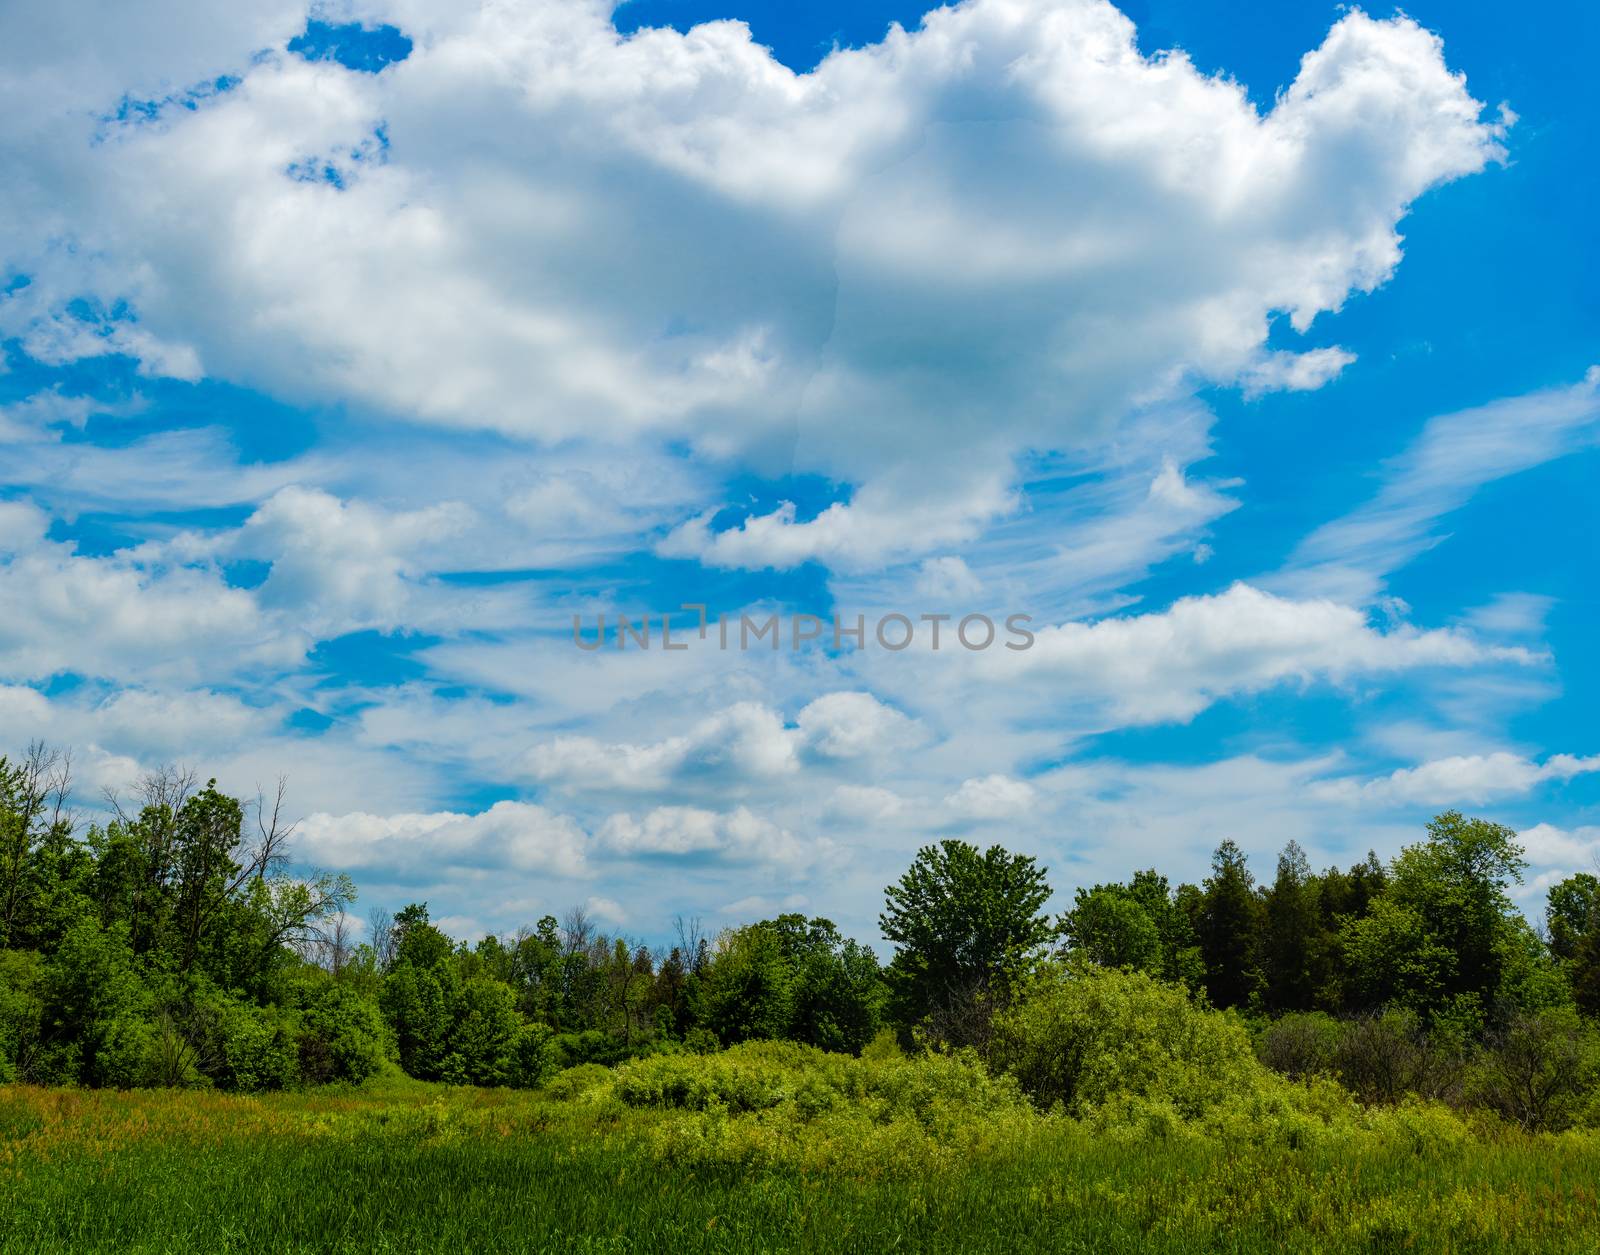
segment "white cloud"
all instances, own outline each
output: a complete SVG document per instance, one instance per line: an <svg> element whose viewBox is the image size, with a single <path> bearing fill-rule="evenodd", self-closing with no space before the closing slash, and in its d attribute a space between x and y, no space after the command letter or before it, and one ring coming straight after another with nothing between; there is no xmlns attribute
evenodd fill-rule
<svg viewBox="0 0 1600 1255"><path fill-rule="evenodd" d="M625 908L614 899L601 896L591 896L586 899L585 910L591 915L606 923L618 926L631 922L632 918Z"/></svg>
<svg viewBox="0 0 1600 1255"><path fill-rule="evenodd" d="M869 693L843 691L826 694L812 701L799 712L797 723L804 743L811 753L827 759L854 760L873 757L915 744L922 734L920 729L901 712L885 704Z"/></svg>
<svg viewBox="0 0 1600 1255"><path fill-rule="evenodd" d="M1341 348L1331 347L1299 353L1279 351L1263 355L1241 374L1246 396L1254 396L1273 391L1304 391L1317 389L1338 376L1344 368L1356 360L1353 354Z"/></svg>
<svg viewBox="0 0 1600 1255"><path fill-rule="evenodd" d="M534 779L566 790L615 790L653 793L681 780L712 788L720 781L736 784L789 775L798 770L797 733L785 727L780 715L756 703L744 701L697 722L687 733L650 744L607 743L588 737L562 737L533 748L527 755L527 768Z"/></svg>
<svg viewBox="0 0 1600 1255"><path fill-rule="evenodd" d="M427 570L423 560L430 550L436 555L473 523L472 510L456 502L413 511L386 511L365 503L342 501L323 491L294 486L279 490L252 514L241 530L221 542L230 553L271 561L271 572L260 593L263 605L316 616L323 636L367 628L391 628L424 622L428 616L417 613L413 590Z"/></svg>
<svg viewBox="0 0 1600 1255"><path fill-rule="evenodd" d="M1007 819L1027 814L1034 805L1036 794L1032 786L1026 782L998 774L992 774L986 777L966 779L954 792L944 799L944 805L958 817L982 820Z"/></svg>
<svg viewBox="0 0 1600 1255"><path fill-rule="evenodd" d="M586 836L573 820L528 803L504 801L478 814L446 812L384 816L360 812L336 815L321 812L307 816L297 829L296 856L305 862L334 869L380 869L387 875L442 874L459 867L504 868L572 877L587 874Z"/></svg>
<svg viewBox="0 0 1600 1255"><path fill-rule="evenodd" d="M824 838L802 839L742 806L724 814L696 807L668 806L654 808L638 819L629 814L614 814L599 829L599 842L614 854L635 857L686 858L706 857L729 862L780 866L798 871L836 855L835 844Z"/></svg>
<svg viewBox="0 0 1600 1255"><path fill-rule="evenodd" d="M73 544L47 540L48 517L31 504L0 502L0 600L9 610L0 620L0 675L21 679L43 679L62 671L91 676L191 679L232 675L255 666L284 667L300 660L308 642L291 626L275 623L262 613L251 593L228 586L210 565L187 563L158 546L133 547L104 556L83 556Z"/></svg>
<svg viewBox="0 0 1600 1255"><path fill-rule="evenodd" d="M869 565L960 542L1014 507L1010 468L1020 450L1078 447L1143 402L1184 393L1192 381L1311 387L1336 371L1342 350L1263 356L1270 317L1285 310L1296 328L1384 280L1401 257L1396 225L1415 196L1500 157L1499 132L1446 67L1438 40L1409 21L1343 16L1270 111L1261 115L1236 83L1202 76L1181 54L1146 60L1125 17L1095 0L971 0L796 76L730 21L619 38L597 0L517 6L396 1L361 5L366 20L393 20L417 42L406 60L374 76L277 52L294 23L276 6L170 50L143 36L113 57L86 53L71 32L94 21L80 4L6 71L13 131L3 261L33 278L0 317L39 356L131 350L154 372L207 372L291 397L347 401L429 424L488 428L545 441L686 441L706 456L821 473L856 486L848 501L804 522L778 511L722 531L684 530L669 549L728 566ZM127 90L160 93L229 69L239 84L143 119L97 124ZM516 507L536 521L563 507L536 487ZM136 311L86 324L67 306L85 294L98 309ZM337 168L342 186L293 176L306 165ZM64 75L72 91L34 90Z"/></svg>
<svg viewBox="0 0 1600 1255"><path fill-rule="evenodd" d="M1008 655L984 654L982 662L996 677L1016 677L1036 686L1043 685L1058 699L1085 699L1106 703L1130 723L1186 720L1220 698L1253 693L1287 682L1340 682L1425 668L1505 663L1532 666L1540 657L1520 647L1487 646L1456 629L1421 630L1405 625L1380 632L1359 610L1327 600L1286 600L1241 583L1217 595L1181 598L1166 611L1041 629L1033 649Z"/></svg>
<svg viewBox="0 0 1600 1255"><path fill-rule="evenodd" d="M1455 755L1396 770L1389 775L1370 780L1343 779L1318 785L1318 794L1334 799L1385 804L1423 804L1438 805L1479 804L1498 797L1525 794L1540 784L1600 771L1600 756L1583 758L1562 754L1552 755L1541 764L1504 750L1487 754Z"/></svg>
<svg viewBox="0 0 1600 1255"><path fill-rule="evenodd" d="M791 728L777 711L754 701L739 702L696 721L686 732L648 743L608 742L587 736L564 736L536 745L524 758L525 769L534 780L564 792L696 793L711 791L744 792L755 786L778 784L800 774L804 755L815 761L863 761L915 744L924 734L910 718L865 692L842 691L824 694L802 708Z"/></svg>
<svg viewBox="0 0 1600 1255"><path fill-rule="evenodd" d="M891 790L876 786L845 785L838 785L830 796L826 809L829 817L849 822L860 820L882 821L902 815L908 809L905 800Z"/></svg>
<svg viewBox="0 0 1600 1255"><path fill-rule="evenodd" d="M1600 870L1596 861L1600 856L1600 827L1584 827L1565 829L1546 823L1541 823L1520 831L1518 837L1529 863L1536 867L1547 867L1553 864L1561 864L1576 870Z"/></svg>
<svg viewBox="0 0 1600 1255"><path fill-rule="evenodd" d="M751 895L729 903L719 909L718 913L727 918L743 921L771 917L784 912L804 912L810 905L810 899L805 894L789 894L780 898L766 895Z"/></svg>

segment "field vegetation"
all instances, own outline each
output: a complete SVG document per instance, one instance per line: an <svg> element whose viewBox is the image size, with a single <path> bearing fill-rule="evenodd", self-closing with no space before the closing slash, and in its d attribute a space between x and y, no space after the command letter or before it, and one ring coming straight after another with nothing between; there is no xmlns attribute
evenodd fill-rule
<svg viewBox="0 0 1600 1255"><path fill-rule="evenodd" d="M280 804L245 804L178 772L157 774L103 826L73 820L63 758L41 747L0 775L0 1250L245 1250L1592 1251L1600 1248L1600 881L1580 874L1553 887L1537 929L1511 904L1522 856L1509 829L1446 812L1394 859L1313 873L1292 845L1264 885L1225 841L1204 884L1174 886L1153 870L1078 891L1069 911L1051 919L1045 869L1028 857L951 840L924 848L887 894L880 928L896 949L887 965L824 919L787 915L706 936L688 921L671 948L600 935L580 911L469 945L442 933L421 903L373 916L359 945L348 926L356 889L345 877L291 868Z"/></svg>

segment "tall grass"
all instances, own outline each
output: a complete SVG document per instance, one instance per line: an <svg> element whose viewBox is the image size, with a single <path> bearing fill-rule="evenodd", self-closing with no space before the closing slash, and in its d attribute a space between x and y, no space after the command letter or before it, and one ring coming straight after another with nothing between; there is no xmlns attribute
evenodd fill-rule
<svg viewBox="0 0 1600 1255"><path fill-rule="evenodd" d="M1600 1247L1600 1133L1532 1135L1421 1104L1368 1113L1316 1084L1251 1097L1203 1121L1180 1118L1157 1103L1110 1104L1085 1120L1036 1111L1012 1084L963 1059L848 1058L774 1045L569 1071L540 1093L451 1089L392 1078L360 1089L239 1097L203 1092L120 1092L0 1088L0 1251L928 1251L932 1252L1449 1251L1592 1252Z"/></svg>

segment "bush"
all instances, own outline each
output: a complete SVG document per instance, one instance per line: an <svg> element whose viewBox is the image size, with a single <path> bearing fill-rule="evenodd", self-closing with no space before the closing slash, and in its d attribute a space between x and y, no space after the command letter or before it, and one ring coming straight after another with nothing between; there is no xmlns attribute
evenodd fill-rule
<svg viewBox="0 0 1600 1255"><path fill-rule="evenodd" d="M1013 1079L990 1074L971 1052L858 1058L787 1042L744 1043L712 1056L666 1055L629 1063L615 1072L612 1089L626 1106L724 1111L735 1114L785 1108L805 1119L845 1106L860 1107L878 1121L911 1120L929 1128L959 1112L973 1117L1014 1110L1025 1103Z"/></svg>
<svg viewBox="0 0 1600 1255"><path fill-rule="evenodd" d="M1257 1040L1257 1055L1266 1066L1295 1081L1319 1075L1332 1075L1335 1069L1335 1060L1343 1033L1340 1022L1324 1012L1289 1013L1265 1026Z"/></svg>
<svg viewBox="0 0 1600 1255"><path fill-rule="evenodd" d="M465 981L452 999L446 1032L447 1052L440 1078L452 1083L493 1087L510 1083L517 1068L515 1053L523 1023L516 1007L516 993L509 985L489 977L475 976Z"/></svg>
<svg viewBox="0 0 1600 1255"><path fill-rule="evenodd" d="M344 986L335 984L328 987L304 1014L298 1046L301 1075L309 1083L322 1083L337 1080L359 1083L381 1070L385 1056L385 1025L379 1009Z"/></svg>
<svg viewBox="0 0 1600 1255"><path fill-rule="evenodd" d="M1182 988L1164 984L1144 974L1085 966L1051 966L1023 987L1013 1005L996 1017L990 1062L1014 1075L1037 1104L1047 1109L1059 1103L1067 1115L1082 1116L1115 1096L1129 1095L1169 1102L1180 1116L1191 1119L1235 1094L1258 1088L1269 1075L1257 1060L1244 1027L1233 1015L1199 1008Z"/></svg>
<svg viewBox="0 0 1600 1255"><path fill-rule="evenodd" d="M1476 1061L1466 1086L1469 1098L1528 1130L1559 1131L1600 1117L1600 1094L1600 1032L1582 1021L1573 1009L1563 1008L1520 1015L1490 1040L1489 1047Z"/></svg>
<svg viewBox="0 0 1600 1255"><path fill-rule="evenodd" d="M171 1052L162 1050L166 1043L153 1025L132 1013L100 1022L93 1044L93 1063L87 1079L93 1084L123 1089L167 1083L163 1062ZM191 1081L197 1076L191 1067L179 1066L174 1084Z"/></svg>
<svg viewBox="0 0 1600 1255"><path fill-rule="evenodd" d="M44 971L42 957L37 953L28 951L0 950L0 1083L40 1079L37 1074L44 1016Z"/></svg>
<svg viewBox="0 0 1600 1255"><path fill-rule="evenodd" d="M230 1001L219 1010L218 1059L213 1075L219 1087L242 1091L276 1090L291 1087L300 1079L299 1059L298 1022L292 1014L272 1007L262 1008L245 1003ZM330 1060L325 1069L330 1072L334 1069Z"/></svg>
<svg viewBox="0 0 1600 1255"><path fill-rule="evenodd" d="M558 1062L552 1036L547 1026L535 1024L525 1024L520 1027L512 1044L507 1083L518 1088L537 1088L557 1072Z"/></svg>
<svg viewBox="0 0 1600 1255"><path fill-rule="evenodd" d="M1409 1010L1391 1009L1380 1014L1365 1016L1346 1021L1335 1053L1334 1070L1339 1080L1363 1103L1393 1105L1411 1094L1427 1098L1458 1097L1466 1059L1456 1034L1442 1034L1434 1042L1423 1032L1418 1016Z"/></svg>

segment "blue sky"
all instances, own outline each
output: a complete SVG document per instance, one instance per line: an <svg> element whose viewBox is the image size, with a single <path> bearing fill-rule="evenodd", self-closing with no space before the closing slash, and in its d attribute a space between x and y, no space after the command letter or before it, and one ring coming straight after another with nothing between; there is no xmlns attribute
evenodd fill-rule
<svg viewBox="0 0 1600 1255"><path fill-rule="evenodd" d="M1449 805L1515 825L1530 852L1524 905L1600 852L1600 651L1595 647L1600 310L1595 301L1596 109L1579 58L1600 32L1586 7L1407 7L983 0L929 14L906 5L452 4L413 0L203 6L164 0L159 19L73 4L0 15L0 344L0 749L39 737L74 746L84 813L163 763L190 763L245 795L287 774L304 864L351 871L369 908L419 900L467 936L584 905L607 927L658 940L680 912L719 926L787 908L825 912L871 940L882 887L927 839L959 834L1041 855L1059 892L1146 866L1197 879L1220 839L1239 840L1262 876L1291 837L1320 865L1394 851ZM732 615L1031 615L1031 650L910 649L577 650L572 618L669 613L689 601Z"/></svg>

